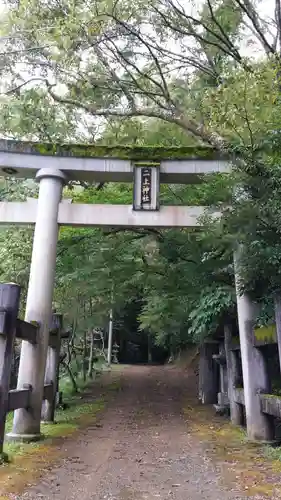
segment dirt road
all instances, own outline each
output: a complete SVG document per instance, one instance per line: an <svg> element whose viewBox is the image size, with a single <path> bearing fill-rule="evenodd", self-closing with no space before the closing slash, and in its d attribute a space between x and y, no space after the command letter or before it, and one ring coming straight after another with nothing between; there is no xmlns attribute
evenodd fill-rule
<svg viewBox="0 0 281 500"><path fill-rule="evenodd" d="M77 441L66 441L65 458L35 486L16 498L26 500L43 498L47 500L178 500L205 500L262 499L268 497L261 495L249 496L239 492L239 486L230 486L223 482L221 465L210 458L206 450L206 445L190 430L182 411L188 385L186 375L178 370L160 367L128 367L122 375L122 385L116 396L106 409L99 426L94 425L81 432Z"/></svg>

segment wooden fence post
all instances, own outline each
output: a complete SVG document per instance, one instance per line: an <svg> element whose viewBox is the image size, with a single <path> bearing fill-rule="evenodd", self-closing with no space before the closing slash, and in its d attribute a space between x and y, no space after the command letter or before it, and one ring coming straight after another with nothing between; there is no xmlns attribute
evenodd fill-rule
<svg viewBox="0 0 281 500"><path fill-rule="evenodd" d="M234 391L237 387L238 378L239 376L238 361L238 352L231 350L232 338L230 327L226 324L224 329L225 335L225 350L227 365L228 387L228 392L230 407L230 414L231 422L235 425L243 425L244 416L243 415L243 408L241 404L237 403L234 399Z"/></svg>
<svg viewBox="0 0 281 500"><path fill-rule="evenodd" d="M219 344L215 341L207 340L200 347L199 374L199 397L203 404L215 404L217 401L217 397L219 385L219 372L217 363L213 359L213 355L218 353Z"/></svg>
<svg viewBox="0 0 281 500"><path fill-rule="evenodd" d="M276 331L277 340L278 348L279 360L280 372L281 374L281 296L279 295L277 296L276 296L274 300L275 310Z"/></svg>
<svg viewBox="0 0 281 500"><path fill-rule="evenodd" d="M53 313L52 320L49 345L47 353L47 358L45 374L45 384L53 384L53 389L49 397L43 401L42 405L42 409L41 418L42 423L54 423L57 393L58 389L59 377L60 350L61 344L62 318L63 318L61 314Z"/></svg>
<svg viewBox="0 0 281 500"><path fill-rule="evenodd" d="M4 458L3 451L3 446L5 431L6 416L8 405L8 398L10 386L11 368L12 364L13 348L15 336L16 323L18 314L20 297L20 286L13 283L9 283L5 284L0 284L0 461Z"/></svg>
<svg viewBox="0 0 281 500"><path fill-rule="evenodd" d="M220 389L217 396L218 400L217 399L217 404L214 405L218 414L224 414L228 410L229 406L228 388L227 369L227 365L225 348L224 341L219 342L219 353L212 356L214 360L218 364L219 368Z"/></svg>

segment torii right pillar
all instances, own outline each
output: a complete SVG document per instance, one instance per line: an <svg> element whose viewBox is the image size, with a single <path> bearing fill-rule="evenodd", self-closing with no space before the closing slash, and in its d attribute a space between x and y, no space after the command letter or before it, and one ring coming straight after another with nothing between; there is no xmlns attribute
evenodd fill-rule
<svg viewBox="0 0 281 500"><path fill-rule="evenodd" d="M266 363L262 350L254 345L254 327L256 312L256 308L254 303L251 299L248 294L240 293L239 288L239 261L240 249L234 256L236 290L237 300L237 306L239 330L242 365L247 432L248 439L269 442L274 441L274 427L272 417L263 413L261 409L259 393L269 393L269 381Z"/></svg>

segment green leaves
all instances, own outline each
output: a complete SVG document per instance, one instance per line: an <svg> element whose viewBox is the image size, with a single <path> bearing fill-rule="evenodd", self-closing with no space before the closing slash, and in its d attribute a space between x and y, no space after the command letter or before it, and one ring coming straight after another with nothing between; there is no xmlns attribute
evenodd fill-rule
<svg viewBox="0 0 281 500"><path fill-rule="evenodd" d="M131 2L124 0L118 2L94 0L72 2L68 0L47 3L39 0L23 1L9 8L8 22L4 18L2 30L8 36L4 47L3 82L3 91L9 91L2 108L17 108L18 102L24 111L23 100L27 100L27 109L22 113L13 113L9 123L17 130L19 126L18 115L24 123L29 115L30 132L36 136L38 129L53 137L51 123L59 126L60 118L64 113L67 124L65 133L91 141L94 126L96 138L101 135L99 127L105 123L104 117L146 117L163 120L169 124L175 124L187 134L221 147L225 139L233 141L233 117L240 122L237 131L244 138L248 120L235 109L236 102L240 106L245 97L245 85L247 105L258 113L258 102L266 100L276 102L272 95L272 84L264 93L265 81L257 76L262 64L253 60L249 61L241 55L243 46L247 40L243 24L246 20L253 37L261 43L266 54L275 54L275 48L271 45L273 27L260 20L258 10L250 3L245 5L235 0L224 0L220 2L207 1L199 5L181 5L173 0L150 0L149 5L142 0ZM58 115L50 119L48 111L55 107ZM166 138L162 140L174 143L178 138ZM46 110L46 118L40 113L40 109ZM36 105L41 94L42 106ZM34 107L28 106L28 100L34 103ZM262 113L266 115L266 109L262 105ZM135 140L140 140L136 133Z"/></svg>
<svg viewBox="0 0 281 500"><path fill-rule="evenodd" d="M259 299L266 293L270 294L281 288L280 263L281 172L280 167L280 76L279 58L271 40L280 37L276 27L260 19L258 8L250 2L242 3L235 0L205 1L198 6L167 0L134 1L122 0L57 1L24 0L9 6L9 13L1 21L1 35L6 36L1 61L0 127L3 136L31 140L133 145L192 145L203 142L237 155L232 176L214 176L196 186L161 186L161 204L208 205L223 211L222 220L214 224L205 216L205 231L169 231L78 229L61 229L58 251L55 299L69 322L78 322L80 330L92 324L105 326L114 286L114 308L119 315L141 297L144 303L139 314L140 328L152 331L157 342L178 345L216 331L225 313L232 312L234 300L232 253L235 241L242 241L247 249L243 265L243 287ZM1 231L1 280L19 280L26 287L30 259L32 230L12 229ZM74 202L132 204L132 187L128 185L77 186L73 182L65 195L73 198ZM37 186L11 180L0 186L1 199L21 199L37 195ZM247 43L245 22L255 43L262 47L264 57L244 56L242 49ZM246 199L233 200L232 191L239 182L247 195Z"/></svg>
<svg viewBox="0 0 281 500"><path fill-rule="evenodd" d="M223 327L223 322L228 315L229 318L230 312L235 308L236 298L233 287L225 287L214 285L203 290L201 295L190 314L189 317L191 324L189 328L189 332L194 340L198 342L202 341L204 337L213 335L217 331L219 326Z"/></svg>

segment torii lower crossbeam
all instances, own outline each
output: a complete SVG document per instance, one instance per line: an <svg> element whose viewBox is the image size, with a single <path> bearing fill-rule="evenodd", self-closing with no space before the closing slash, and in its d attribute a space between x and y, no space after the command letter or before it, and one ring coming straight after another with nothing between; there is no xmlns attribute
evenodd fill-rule
<svg viewBox="0 0 281 500"><path fill-rule="evenodd" d="M181 206L162 206L159 211L134 211L131 206L127 205L74 204L64 202L59 203L58 220L58 224L66 226L87 227L152 227L156 228L187 227L199 227L203 224L199 221L205 211L205 207L198 206L193 207ZM37 200L32 200L25 202L0 202L0 224L8 224L30 225L35 224L37 215Z"/></svg>

